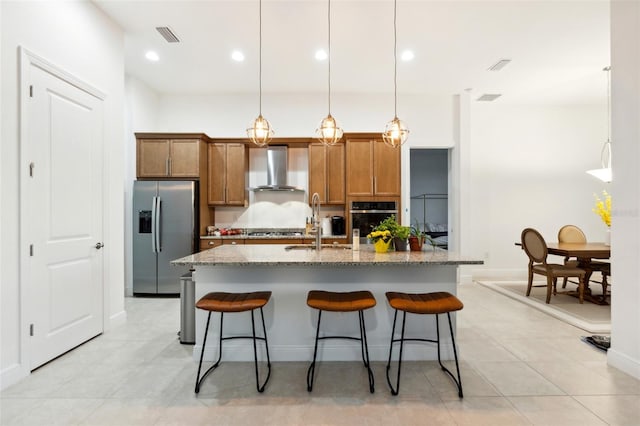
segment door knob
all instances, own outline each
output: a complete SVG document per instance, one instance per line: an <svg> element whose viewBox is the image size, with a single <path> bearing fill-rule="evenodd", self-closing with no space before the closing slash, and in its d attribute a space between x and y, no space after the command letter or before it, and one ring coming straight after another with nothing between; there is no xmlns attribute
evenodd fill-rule
<svg viewBox="0 0 640 426"><path fill-rule="evenodd" d="M96 242L95 248L99 250L100 249L105 246L104 245L104 244L100 242L98 242L97 244Z"/></svg>

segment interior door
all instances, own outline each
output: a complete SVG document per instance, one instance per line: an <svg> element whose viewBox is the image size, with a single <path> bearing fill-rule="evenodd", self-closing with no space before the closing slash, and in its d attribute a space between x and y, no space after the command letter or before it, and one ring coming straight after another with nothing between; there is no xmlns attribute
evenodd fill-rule
<svg viewBox="0 0 640 426"><path fill-rule="evenodd" d="M31 244L27 267L28 273L24 278L27 316L31 323L32 335L29 342L31 370L103 332L103 251L101 246L103 239L103 107L102 100L32 63L30 67L28 80L32 88L32 95L26 99L27 134L25 151L31 166L32 175L25 184L26 208L24 214L26 238Z"/></svg>

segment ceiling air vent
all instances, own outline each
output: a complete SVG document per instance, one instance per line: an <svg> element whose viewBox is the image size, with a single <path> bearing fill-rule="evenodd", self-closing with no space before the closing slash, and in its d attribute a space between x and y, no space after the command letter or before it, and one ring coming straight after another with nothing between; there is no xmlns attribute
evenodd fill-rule
<svg viewBox="0 0 640 426"><path fill-rule="evenodd" d="M156 29L163 37L167 42L172 43L177 43L181 41L178 38L174 33L169 27L156 27Z"/></svg>
<svg viewBox="0 0 640 426"><path fill-rule="evenodd" d="M493 101L501 96L501 94L483 94L476 100L479 101L484 101L486 102Z"/></svg>
<svg viewBox="0 0 640 426"><path fill-rule="evenodd" d="M499 71L511 62L511 60L509 59L502 59L490 67L489 68L488 70L491 71Z"/></svg>

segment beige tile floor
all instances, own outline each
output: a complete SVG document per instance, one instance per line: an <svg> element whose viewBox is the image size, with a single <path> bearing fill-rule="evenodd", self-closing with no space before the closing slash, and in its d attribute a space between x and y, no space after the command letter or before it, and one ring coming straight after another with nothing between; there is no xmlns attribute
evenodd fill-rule
<svg viewBox="0 0 640 426"><path fill-rule="evenodd" d="M479 285L461 285L459 295L466 305L458 318L458 331L465 398L460 401L453 385L434 362L404 363L401 394L392 398L386 386L383 363L375 363L376 393L369 394L366 379L361 363L320 363L313 394L305 388L306 363L274 363L272 377L264 394L257 394L251 363L227 363L205 381L198 398L193 391L196 366L191 356L192 347L179 344L175 338L179 323L179 302L175 299L126 299L128 321L126 325L97 338L37 370L28 378L0 393L0 425L245 425L501 425L640 425L640 382L608 366L605 354L581 342L579 338L586 333Z"/></svg>

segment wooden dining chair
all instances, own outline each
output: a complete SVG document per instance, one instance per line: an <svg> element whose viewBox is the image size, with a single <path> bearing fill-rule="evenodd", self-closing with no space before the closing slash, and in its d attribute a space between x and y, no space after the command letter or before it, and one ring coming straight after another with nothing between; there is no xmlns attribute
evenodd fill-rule
<svg viewBox="0 0 640 426"><path fill-rule="evenodd" d="M577 225L563 225L558 232L558 243L587 243L587 238L583 231ZM603 281L593 281L603 285L606 289L606 279L603 270L610 267L608 262L590 261L590 267L592 271L597 271L601 272ZM575 258L567 257L564 258L564 266L579 267L579 261ZM562 288L566 288L568 279L566 276L563 280Z"/></svg>
<svg viewBox="0 0 640 426"><path fill-rule="evenodd" d="M585 270L581 269L576 266L568 266L561 264L547 263L548 249L545 240L539 232L532 228L525 228L521 234L521 239L522 247L529 258L528 271L528 283L526 297L530 295L533 282L533 275L537 274L546 276L547 282L547 286L546 304L550 303L551 293L556 294L557 278L573 277L578 278L579 282L578 288L579 302L583 303L584 298Z"/></svg>

